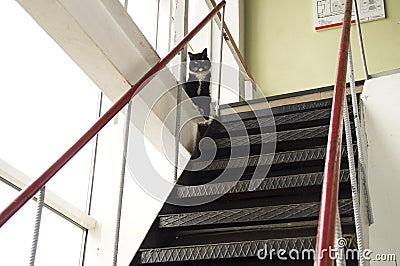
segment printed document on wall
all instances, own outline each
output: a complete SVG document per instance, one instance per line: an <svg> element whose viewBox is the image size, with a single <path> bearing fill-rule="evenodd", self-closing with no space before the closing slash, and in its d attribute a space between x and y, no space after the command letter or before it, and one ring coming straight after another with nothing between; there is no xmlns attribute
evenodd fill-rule
<svg viewBox="0 0 400 266"><path fill-rule="evenodd" d="M314 0L314 20L315 30L319 30L336 27L342 25L345 2L345 0ZM357 0L358 8L361 22L369 21L374 20L381 19L385 18L384 0ZM354 6L353 9L353 16L352 18L354 22L355 17L354 12Z"/></svg>

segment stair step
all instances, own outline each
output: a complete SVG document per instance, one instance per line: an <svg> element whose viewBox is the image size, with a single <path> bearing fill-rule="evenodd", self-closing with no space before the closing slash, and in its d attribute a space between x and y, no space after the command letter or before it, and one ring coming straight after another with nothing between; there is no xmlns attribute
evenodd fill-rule
<svg viewBox="0 0 400 266"><path fill-rule="evenodd" d="M322 185L324 177L323 168L327 152L326 141L329 130L328 124L331 114L332 98L277 107L270 109L223 115L220 121L215 120L208 126L198 126L202 140L168 197L172 200L165 202L130 265L149 264L153 265L178 266L188 265L195 266L216 265L220 266L259 265L313 265L313 251L315 247ZM353 211L346 147L342 146L341 154L339 204L343 234L347 241L347 248L356 248ZM311 259L281 261L276 255L278 249L287 253L294 250L300 253L305 250L311 250ZM257 255L266 250L267 260L260 260ZM357 265L357 260L350 260L348 265ZM275 254L270 258L269 253L275 249ZM357 153L355 144L352 150ZM352 98L347 97L348 104Z"/></svg>
<svg viewBox="0 0 400 266"><path fill-rule="evenodd" d="M275 107L268 109L264 109L251 111L232 114L225 115L221 116L221 122L237 121L258 118L274 115L294 113L295 112L299 112L310 111L316 109L326 109L326 108L330 109L332 106L332 98L321 100L316 101L293 104ZM348 104L351 105L351 97L347 95Z"/></svg>
<svg viewBox="0 0 400 266"><path fill-rule="evenodd" d="M187 165L186 170L193 171L209 171L240 168L243 169L247 167L251 167L266 166L278 164L286 164L298 162L302 162L314 160L321 160L325 158L326 154L326 147L319 147L317 148L305 149L301 150L282 152L277 153L273 154L266 154L251 156L231 158L219 159L211 161L206 161L190 160ZM341 152L341 156L347 156L347 152L345 147L342 147ZM357 152L356 146L352 146L355 153Z"/></svg>
<svg viewBox="0 0 400 266"><path fill-rule="evenodd" d="M228 182L209 184L194 186L178 186L173 192L172 196L176 198L188 198L212 196L239 193L246 193L250 191L268 191L273 190L295 188L313 186L321 185L323 180L323 172L318 172L314 173L308 173L292 175L271 177L263 179L259 186L252 190L249 189L251 180L246 180L234 182ZM349 170L340 170L340 182L349 182Z"/></svg>
<svg viewBox="0 0 400 266"><path fill-rule="evenodd" d="M329 126L320 126L308 128L291 130L274 133L268 133L255 135L245 136L240 136L228 138L224 138L216 139L215 143L219 149L241 146L255 145L259 145L268 143L276 141L279 142L284 142L300 140L327 137L329 130ZM207 143L203 148L210 149L214 147L211 143Z"/></svg>
<svg viewBox="0 0 400 266"><path fill-rule="evenodd" d="M199 212L184 213L161 215L159 217L159 227L163 228L205 226L215 225L214 226L230 224L245 223L248 225L253 223L262 222L281 221L286 220L318 218L320 202L312 202L310 203L303 203L284 205L268 206L248 208ZM351 215L353 211L351 198L338 201L341 215L347 216Z"/></svg>
<svg viewBox="0 0 400 266"><path fill-rule="evenodd" d="M319 120L326 120L330 118L331 113L331 109L325 108L327 109L321 109L303 112L284 115L280 115L272 117L257 117L251 120L226 122L222 124L216 124L212 129L211 134L217 134L229 132L230 134L234 132L248 130L246 131L262 128L276 127L284 125L295 124L299 123L303 124L307 122Z"/></svg>
<svg viewBox="0 0 400 266"><path fill-rule="evenodd" d="M166 263L191 261L210 260L248 258L253 258L260 254L260 250L273 251L284 250L287 254L294 250L301 253L305 250L315 250L316 237L298 237L296 238L270 239L235 242L211 244L186 246L166 247L162 248L144 249L140 249L140 263L143 264ZM343 235L346 239L348 248L355 248L355 236L351 234Z"/></svg>
<svg viewBox="0 0 400 266"><path fill-rule="evenodd" d="M188 228L178 228L174 233L175 240L183 240L185 237L186 241L190 237L194 237L197 241L206 239L206 244L216 243L220 242L222 236L227 237L227 235L234 235L235 241L241 241L252 240L250 239L244 239L250 237L251 239L251 234L255 232L256 238L263 238L262 235L266 235L266 238L273 238L311 236L316 235L318 223L317 218L312 220L298 221L290 221L286 222L284 221L266 224L240 225L225 227L198 227L193 229L183 230ZM354 227L354 221L353 217L341 217L342 230L347 230ZM209 238L206 238L207 234L211 235L218 239L215 243ZM194 240L190 240L191 244L195 244ZM184 244L176 244L173 246L186 245Z"/></svg>

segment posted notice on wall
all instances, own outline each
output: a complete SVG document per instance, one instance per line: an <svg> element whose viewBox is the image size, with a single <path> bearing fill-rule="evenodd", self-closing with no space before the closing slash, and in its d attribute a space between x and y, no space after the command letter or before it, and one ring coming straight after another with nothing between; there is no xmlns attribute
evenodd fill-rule
<svg viewBox="0 0 400 266"><path fill-rule="evenodd" d="M345 0L314 0L314 18L315 30L321 30L341 26L343 21L343 16L345 4ZM363 22L380 19L384 19L385 15L384 0L357 0L358 8L360 16L360 21ZM354 23L355 18L354 11L353 7L353 15L352 19Z"/></svg>

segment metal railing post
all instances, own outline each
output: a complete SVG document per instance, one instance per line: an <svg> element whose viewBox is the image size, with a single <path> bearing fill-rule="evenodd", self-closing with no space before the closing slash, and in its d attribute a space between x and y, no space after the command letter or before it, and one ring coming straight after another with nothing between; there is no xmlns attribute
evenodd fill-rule
<svg viewBox="0 0 400 266"><path fill-rule="evenodd" d="M36 257L38 242L39 235L43 208L45 195L45 187L44 187L39 190L39 191L37 199L37 207L36 211L34 227L33 238L32 242L30 258L29 262L29 266L34 266Z"/></svg>
<svg viewBox="0 0 400 266"><path fill-rule="evenodd" d="M175 145L174 164L174 179L173 177L174 182L177 182L178 178L179 162L179 149L180 131L181 109L182 85L178 85L177 88L177 99L176 114L175 133Z"/></svg>
<svg viewBox="0 0 400 266"><path fill-rule="evenodd" d="M360 255L359 260L359 266L365 266L366 264L365 259L363 255L364 253L364 244L362 230L360 208L360 202L357 183L355 162L354 157L352 137L350 121L347 102L347 98L345 98L344 105L344 121L346 140L347 152L349 168L350 176L350 181L352 194L352 198L354 217L357 240L358 251Z"/></svg>
<svg viewBox="0 0 400 266"><path fill-rule="evenodd" d="M156 33L155 44L155 50L158 51L158 39L159 31L160 15L160 0L157 0L157 13L156 17L157 15L156 24L156 31L155 35Z"/></svg>
<svg viewBox="0 0 400 266"><path fill-rule="evenodd" d="M121 168L119 188L117 210L116 225L114 239L113 262L113 266L117 265L118 256L119 242L120 228L120 224L122 209L123 194L125 178L126 162L127 151L129 136L130 123L131 113L131 109L132 101L129 101L126 116L124 133L123 138L123 152ZM124 8L127 13L128 11L128 1L130 0L125 0Z"/></svg>
<svg viewBox="0 0 400 266"><path fill-rule="evenodd" d="M361 184L364 188L364 195L366 203L366 208L368 217L368 221L370 225L373 223L373 216L370 197L367 178L365 160L363 148L362 143L363 145L361 130L360 120L358 106L358 102L356 94L356 90L354 74L354 70L352 56L351 46L349 46L349 64L348 62L349 72L350 87L352 102L353 112L355 128L357 145L360 171L360 180Z"/></svg>
<svg viewBox="0 0 400 266"><path fill-rule="evenodd" d="M359 42L363 69L365 75L365 79L368 80L370 77L368 71L366 59L365 51L362 33L361 28L361 24L359 15L359 11L357 1L358 0L354 0L353 2L354 6L356 24Z"/></svg>
<svg viewBox="0 0 400 266"><path fill-rule="evenodd" d="M129 0L125 0L124 3L124 7L127 12Z"/></svg>
<svg viewBox="0 0 400 266"><path fill-rule="evenodd" d="M216 110L217 108L216 116L219 117L220 117L220 103L221 91L222 71L223 50L224 33L225 15L225 6L224 6L222 11L221 26L220 46L219 63L218 90L217 95L217 99Z"/></svg>
<svg viewBox="0 0 400 266"><path fill-rule="evenodd" d="M336 259L336 266L346 266L345 249L345 247L341 245L340 241L342 238L343 237L342 232L342 227L340 217L339 205L337 205L336 225L335 236L335 249L336 249L338 253Z"/></svg>
<svg viewBox="0 0 400 266"><path fill-rule="evenodd" d="M175 136L175 147L174 170L174 182L177 182L178 178L179 162L179 145L180 141L181 117L181 105L182 91L184 84L186 80L186 73L187 63L186 65L187 57L187 45L185 45L181 51L180 62L180 79L179 84L177 87L177 98L176 113ZM183 10L183 34L186 35L188 31L188 4L189 4L188 0L184 0L183 5L184 5Z"/></svg>
<svg viewBox="0 0 400 266"><path fill-rule="evenodd" d="M244 58L241 53L239 49L239 48L235 42L233 37L226 23L224 23L225 39L227 46L231 51L231 52L241 71L245 72L250 80L252 81L252 87L253 91L256 91L257 87L255 85L254 79L245 62ZM215 0L206 0L206 3L210 9L215 8L217 5ZM221 15L219 12L217 17L214 19L217 21L217 25L221 25L219 24L218 24L222 19ZM239 94L240 98L243 98L240 96Z"/></svg>
<svg viewBox="0 0 400 266"><path fill-rule="evenodd" d="M318 229L316 242L315 263L316 266L333 266L334 262L332 258L326 254L326 250L330 250L334 247L337 209L339 186L339 176L341 156L341 152L343 125L343 105L345 96L346 78L348 58L348 47L350 39L350 34L352 6L352 0L346 0L343 25L341 37L338 63L331 115L330 125L324 171L324 177L322 189L320 209L318 224Z"/></svg>
<svg viewBox="0 0 400 266"><path fill-rule="evenodd" d="M116 224L114 240L113 262L113 266L116 266L117 264L119 245L120 228L121 222L122 207L123 199L124 185L125 181L126 167L127 156L129 140L130 128L130 124L132 108L132 101L130 101L128 105L126 117L125 124L123 139L123 150L121 167L120 178L118 200L117 211Z"/></svg>

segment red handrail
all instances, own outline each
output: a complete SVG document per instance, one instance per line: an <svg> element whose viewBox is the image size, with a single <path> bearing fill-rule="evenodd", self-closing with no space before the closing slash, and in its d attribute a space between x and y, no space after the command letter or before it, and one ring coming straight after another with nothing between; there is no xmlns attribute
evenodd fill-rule
<svg viewBox="0 0 400 266"><path fill-rule="evenodd" d="M211 20L226 3L227 1L223 0L190 32L159 62L154 66L135 84L118 100L114 104L85 134L52 165L39 177L21 191L17 197L0 213L0 227L2 227L17 211L43 187L65 164L80 150L128 103L133 97L137 95L154 76L165 67L204 26Z"/></svg>
<svg viewBox="0 0 400 266"><path fill-rule="evenodd" d="M346 0L339 55L336 81L335 85L329 133L328 137L327 152L324 171L324 180L322 190L317 236L315 257L315 261L314 265L319 266L333 266L334 262L332 257L328 252L334 248L335 234L335 224L337 212L339 181L343 123L343 103L345 95L347 67L348 54L350 35L352 4L352 0Z"/></svg>

